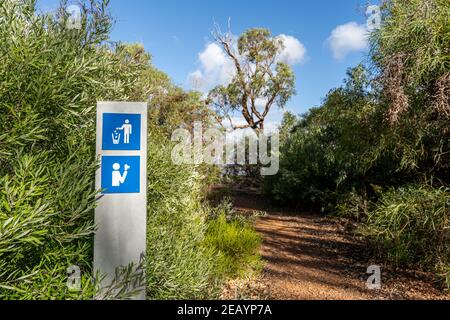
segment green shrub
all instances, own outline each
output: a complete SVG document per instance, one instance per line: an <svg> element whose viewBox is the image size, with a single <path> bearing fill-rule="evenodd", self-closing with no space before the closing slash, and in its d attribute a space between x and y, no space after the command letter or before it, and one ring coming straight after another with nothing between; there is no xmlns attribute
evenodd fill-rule
<svg viewBox="0 0 450 320"><path fill-rule="evenodd" d="M92 211L94 207L96 194L92 187L92 177L80 175L81 170L95 171L95 166L87 164L79 160L69 159L59 164L43 155L37 156L24 155L20 153L17 157L13 175L6 175L0 179L1 192L0 201L0 299L85 299L93 296L94 287L90 280L91 261L89 253L92 249L93 219ZM83 292L70 292L67 288L67 268L73 265L80 267L83 275Z"/></svg>
<svg viewBox="0 0 450 320"><path fill-rule="evenodd" d="M95 100L117 99L126 100L134 79L138 73L132 64L126 71L124 63L115 57L111 50L103 45L110 29L110 20L101 2L88 2L88 14L84 17L82 30L68 30L65 26L65 16L61 10L57 16L40 15L35 12L35 1L29 0L20 1L0 0L0 11L0 173L0 299L91 299L95 290L92 281L92 249L94 229L94 211L96 195L94 184L95 171L97 167L95 156ZM75 265L81 268L83 285L81 292L69 292L67 285L67 267Z"/></svg>
<svg viewBox="0 0 450 320"><path fill-rule="evenodd" d="M127 58L125 50L135 48L106 46L104 41L108 39L111 20L106 11L107 1L86 1L87 6L81 30L68 30L65 26L65 16L62 9L57 16L43 15L35 13L35 1L0 0L0 255L0 299L92 299L96 291L92 278L94 222L94 210L97 194L93 183L97 166L95 151L95 108L97 100L139 100L153 89L151 84L169 81L147 61ZM206 228L206 212L201 203L204 177L197 168L174 166L170 159L171 146L164 137L153 135L153 131L167 132L172 125L178 126L184 118L172 116L178 123L161 122L164 128L154 129L159 124L151 123L152 133L149 137L148 250L148 298L199 298L207 296L212 273L214 252L202 245ZM82 274L82 292L69 292L67 285L67 268L73 265L80 267ZM189 100L184 100L177 110L195 99L188 95ZM185 96L176 90L178 96Z"/></svg>
<svg viewBox="0 0 450 320"><path fill-rule="evenodd" d="M197 168L192 166L178 166L173 164L171 158L172 147L170 143L161 144L154 141L150 135L148 178L148 211L147 260L148 296L152 299L195 299L208 297L210 286L212 279L214 253L202 245L205 236L207 212L202 204L202 185L203 177Z"/></svg>
<svg viewBox="0 0 450 320"><path fill-rule="evenodd" d="M212 248L217 254L215 262L215 277L219 279L243 277L248 274L259 270L261 266L260 257L258 251L261 244L261 238L251 225L250 223L240 219L233 218L229 219L230 215L222 211L217 217L208 222L208 228L204 244L207 248Z"/></svg>
<svg viewBox="0 0 450 320"><path fill-rule="evenodd" d="M285 114L281 128L280 165L280 172L274 176L266 177L266 190L274 199L282 204L300 206L304 209L312 209L316 211L334 212L342 194L348 194L354 189L363 190L375 179L385 178L391 167L383 166L384 171L369 171L373 165L373 156L374 140L381 126L379 117L375 117L375 96L369 89L370 74L364 66L360 65L348 70L344 85L330 91L319 108L313 108L306 114L300 117L296 117L289 113Z"/></svg>
<svg viewBox="0 0 450 320"><path fill-rule="evenodd" d="M242 276L248 272L257 271L260 265L258 250L261 240L247 219L236 214L229 202L224 202L213 208L204 203L203 187L204 183L203 168L195 166L176 166L171 161L172 143L161 144L150 137L149 159L148 194L147 278L148 286L148 297L152 299L203 299L216 297L225 280Z"/></svg>
<svg viewBox="0 0 450 320"><path fill-rule="evenodd" d="M358 221L365 221L367 217L368 212L371 207L371 202L366 193L353 189L352 191L343 194L338 201L336 208L336 216L351 219Z"/></svg>
<svg viewBox="0 0 450 320"><path fill-rule="evenodd" d="M449 271L450 263L450 189L438 189L422 185L413 185L384 193L375 209L369 212L366 231L375 244L386 253L388 259L399 265L414 264L436 271L446 277L448 282L450 275Z"/></svg>

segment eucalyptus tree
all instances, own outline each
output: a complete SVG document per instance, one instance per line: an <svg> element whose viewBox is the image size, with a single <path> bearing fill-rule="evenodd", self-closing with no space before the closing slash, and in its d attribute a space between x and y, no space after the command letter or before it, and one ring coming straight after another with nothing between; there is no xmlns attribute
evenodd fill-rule
<svg viewBox="0 0 450 320"><path fill-rule="evenodd" d="M251 29L245 32L236 40L230 32L223 34L218 28L214 33L215 40L233 64L233 77L228 85L220 85L211 90L207 100L217 113L217 118L221 124L228 120L233 130L250 128L258 132L264 129L266 119L273 107L283 108L295 92L295 76L291 67L279 59L280 53L284 49L283 39L272 36L269 30L260 28ZM232 118L236 111L242 115L246 123L242 125L234 125Z"/></svg>

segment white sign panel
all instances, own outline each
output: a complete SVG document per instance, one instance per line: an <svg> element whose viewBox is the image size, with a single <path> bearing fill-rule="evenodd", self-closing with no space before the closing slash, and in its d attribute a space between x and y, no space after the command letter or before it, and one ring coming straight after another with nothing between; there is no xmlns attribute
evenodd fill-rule
<svg viewBox="0 0 450 320"><path fill-rule="evenodd" d="M96 175L96 188L101 191L102 195L95 212L95 220L98 230L95 235L94 254L94 272L99 272L107 277L103 280L102 287L110 285L115 276L116 268L125 267L133 263L137 266L146 250L147 180L147 103L99 102L97 106L97 153L100 158L101 166ZM145 290L143 290L137 299L145 299Z"/></svg>

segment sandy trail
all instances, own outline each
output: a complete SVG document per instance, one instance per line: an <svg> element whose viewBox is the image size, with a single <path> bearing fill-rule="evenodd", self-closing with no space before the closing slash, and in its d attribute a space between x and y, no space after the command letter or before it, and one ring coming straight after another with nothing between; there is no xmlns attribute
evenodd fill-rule
<svg viewBox="0 0 450 320"><path fill-rule="evenodd" d="M234 197L235 208L242 213L257 211L267 211L268 215L257 220L255 227L263 238L261 253L265 265L262 279L269 291L271 299L298 300L356 300L379 299L448 299L449 297L435 287L429 275L412 271L398 270L382 265L382 290L367 290L366 283L369 276L366 272L369 265L379 265L373 258L368 246L354 235L351 224L344 223L336 219L317 215L293 213L278 209L272 209L265 205L262 198L254 195L239 194Z"/></svg>

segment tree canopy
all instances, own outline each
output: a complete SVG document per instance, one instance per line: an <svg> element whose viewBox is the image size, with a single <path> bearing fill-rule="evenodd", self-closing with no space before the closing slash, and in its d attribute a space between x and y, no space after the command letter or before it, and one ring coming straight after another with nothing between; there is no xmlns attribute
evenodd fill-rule
<svg viewBox="0 0 450 320"><path fill-rule="evenodd" d="M234 36L230 33L222 34L219 30L214 33L217 43L221 46L228 57L232 61L234 68L234 74L230 83L226 85L219 85L210 92L208 102L216 111L220 124L225 120L229 121L233 129L242 129L249 128L259 131L264 129L265 121L273 106L283 108L295 91L295 76L291 66L279 60L279 54L284 45L282 40L272 36L268 29L255 28L244 32L236 42ZM232 119L233 112L239 112L245 120L246 124L242 125L235 125Z"/></svg>

